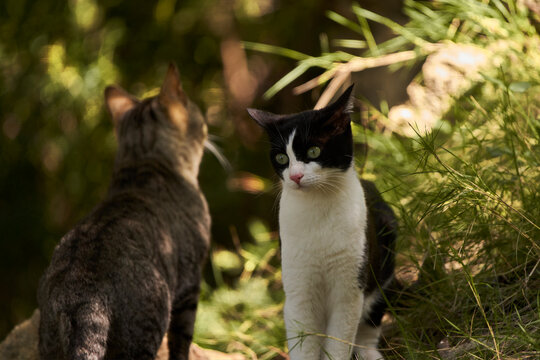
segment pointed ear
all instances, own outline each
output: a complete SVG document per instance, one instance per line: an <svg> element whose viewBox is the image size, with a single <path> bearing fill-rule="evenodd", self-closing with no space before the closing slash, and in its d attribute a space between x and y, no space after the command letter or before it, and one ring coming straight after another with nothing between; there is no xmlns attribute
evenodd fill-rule
<svg viewBox="0 0 540 360"><path fill-rule="evenodd" d="M345 91L335 102L323 110L328 111L329 115L324 123L324 127L329 128L329 135L334 136L343 133L347 129L349 125L351 120L349 114L353 112L354 102L354 98L352 95L354 84L345 90Z"/></svg>
<svg viewBox="0 0 540 360"><path fill-rule="evenodd" d="M276 122L280 117L280 115L278 115L268 112L251 108L248 108L247 111L252 118L262 127L265 129L268 129L270 125Z"/></svg>
<svg viewBox="0 0 540 360"><path fill-rule="evenodd" d="M168 106L176 102L180 102L184 105L188 104L187 103L187 99L185 94L182 88L179 72L175 64L171 62L169 65L165 78L160 91L159 97L159 101L163 106Z"/></svg>
<svg viewBox="0 0 540 360"><path fill-rule="evenodd" d="M354 96L353 98L352 93L354 86L354 84L353 84L347 88L344 92L330 107L336 107L336 110L340 110L344 113L348 114L353 112L354 104Z"/></svg>
<svg viewBox="0 0 540 360"><path fill-rule="evenodd" d="M108 109L113 119L115 126L127 112L133 108L137 104L138 100L121 88L116 86L108 86L105 90L105 100Z"/></svg>

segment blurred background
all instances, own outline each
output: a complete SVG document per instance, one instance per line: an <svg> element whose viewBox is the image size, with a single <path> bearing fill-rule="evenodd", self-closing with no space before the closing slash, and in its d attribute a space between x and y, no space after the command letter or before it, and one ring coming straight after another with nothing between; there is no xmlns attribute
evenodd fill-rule
<svg viewBox="0 0 540 360"><path fill-rule="evenodd" d="M431 281L411 297L415 310L401 317L393 311L398 334L385 345L397 347L395 358L413 358L415 353L429 354L442 343L480 358L500 358L505 341L512 338L508 353L539 354L540 341L527 335L540 330L536 299L539 295L539 210L540 190L539 131L540 40L537 33L540 6L533 0L436 0L430 1L268 0L3 0L0 4L0 340L18 323L30 316L36 307L36 286L58 240L103 198L110 180L116 144L111 122L103 104L104 87L116 83L139 98L156 95L170 60L178 65L185 91L207 116L210 135L232 166L226 168L211 154L204 155L199 180L212 212L212 255L207 263L195 340L204 346L242 352L252 358L271 359L283 353L284 339L277 231L277 184L268 159L265 135L246 114L246 106L278 113L291 113L313 108L325 87L298 94L293 88L323 73L321 67L306 66L272 97L262 95L306 58L290 51L321 57L326 71L359 55L373 58L400 52L408 61L389 61L390 67L379 67L352 74L360 112L355 118L354 135L361 151L368 143L371 156L364 166L364 151L357 152L359 169L367 179L374 180L400 217L401 230L398 263L402 280L418 285L420 279ZM487 325L474 323L480 308ZM409 125L412 115L426 134ZM519 323L514 333L503 332ZM279 46L270 50L259 44ZM491 305L482 308L480 298ZM425 313L437 314L426 321Z"/></svg>

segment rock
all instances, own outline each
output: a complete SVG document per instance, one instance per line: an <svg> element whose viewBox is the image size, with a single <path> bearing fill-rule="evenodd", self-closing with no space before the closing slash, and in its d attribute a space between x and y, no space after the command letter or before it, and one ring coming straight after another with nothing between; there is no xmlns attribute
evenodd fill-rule
<svg viewBox="0 0 540 360"><path fill-rule="evenodd" d="M0 345L0 360L39 360L38 346L39 310L35 310L31 318L16 326L8 335ZM231 354L222 353L218 351L208 349L204 349L195 344L191 344L189 360L243 360L247 359L243 355L235 353ZM155 360L168 360L168 351L166 337L165 335Z"/></svg>
<svg viewBox="0 0 540 360"><path fill-rule="evenodd" d="M39 315L39 310L35 310L31 318L18 325L10 332L6 338L0 345L0 360L36 360L39 358L38 353L38 337Z"/></svg>
<svg viewBox="0 0 540 360"><path fill-rule="evenodd" d="M224 353L214 350L208 349L204 349L193 343L190 349L190 354L189 359L192 360L246 360L246 357L241 354L236 353L228 354Z"/></svg>
<svg viewBox="0 0 540 360"><path fill-rule="evenodd" d="M389 120L386 126L391 130L404 136L415 136L415 131L410 127L413 126L422 132L429 130L449 111L455 100L461 96L474 85L474 83L482 79L480 73L489 67L496 66L497 58L494 51L471 45L450 44L428 56L422 68L422 83L414 81L407 87L408 101L391 108L388 116Z"/></svg>

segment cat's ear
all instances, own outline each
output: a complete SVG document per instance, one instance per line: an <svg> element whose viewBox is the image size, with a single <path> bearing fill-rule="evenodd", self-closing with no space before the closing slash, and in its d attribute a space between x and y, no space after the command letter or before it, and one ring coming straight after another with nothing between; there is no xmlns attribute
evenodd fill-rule
<svg viewBox="0 0 540 360"><path fill-rule="evenodd" d="M108 86L105 90L105 101L107 105L108 110L112 116L115 126L127 112L137 105L138 100L121 88L116 86Z"/></svg>
<svg viewBox="0 0 540 360"><path fill-rule="evenodd" d="M354 97L351 95L354 85L349 86L345 91L335 102L324 109L325 111L329 112L329 115L324 122L324 126L330 128L331 135L337 135L343 133L348 127L350 123L351 119L349 114L353 112L354 102Z"/></svg>
<svg viewBox="0 0 540 360"><path fill-rule="evenodd" d="M248 108L247 111L252 118L262 127L267 130L270 126L270 125L275 123L280 117L280 116L272 113L259 110L251 108Z"/></svg>
<svg viewBox="0 0 540 360"><path fill-rule="evenodd" d="M330 106L335 108L346 114L352 113L353 112L354 104L354 97L352 96L352 92L354 87L354 83L348 87L340 97L331 105Z"/></svg>
<svg viewBox="0 0 540 360"><path fill-rule="evenodd" d="M159 102L163 105L167 107L175 103L179 102L184 105L187 105L187 98L182 88L180 77L178 69L175 64L171 62L169 65L166 75L159 94Z"/></svg>

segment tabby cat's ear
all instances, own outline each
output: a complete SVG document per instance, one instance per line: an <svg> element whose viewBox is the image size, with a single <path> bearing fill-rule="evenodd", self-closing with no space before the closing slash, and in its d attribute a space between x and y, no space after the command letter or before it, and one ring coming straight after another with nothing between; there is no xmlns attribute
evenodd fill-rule
<svg viewBox="0 0 540 360"><path fill-rule="evenodd" d="M270 125L274 123L278 120L279 120L280 116L272 113L250 108L248 108L247 111L249 114L259 125L265 129L268 129Z"/></svg>
<svg viewBox="0 0 540 360"><path fill-rule="evenodd" d="M183 105L187 105L187 98L182 88L180 77L178 69L175 64L171 62L169 65L168 70L161 88L159 96L159 102L166 107L179 102L183 104Z"/></svg>
<svg viewBox="0 0 540 360"><path fill-rule="evenodd" d="M115 124L116 125L124 115L136 105L138 101L132 96L120 87L114 86L108 86L105 90L105 100L108 109L112 117Z"/></svg>

